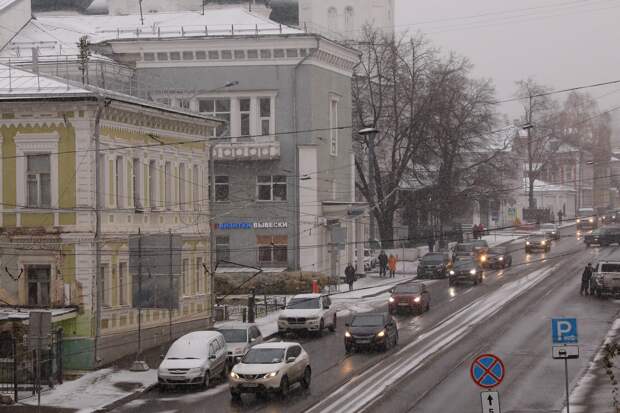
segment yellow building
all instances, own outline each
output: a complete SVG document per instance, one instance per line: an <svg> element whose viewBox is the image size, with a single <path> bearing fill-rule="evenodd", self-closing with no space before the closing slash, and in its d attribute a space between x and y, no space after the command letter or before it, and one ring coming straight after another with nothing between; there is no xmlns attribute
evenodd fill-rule
<svg viewBox="0 0 620 413"><path fill-rule="evenodd" d="M176 309L149 308L142 311L142 348L153 347L185 332L209 327L212 312L210 281L206 267L209 263L208 162L209 148L205 138L220 121L115 93L85 88L18 69L0 66L0 263L0 302L9 314L17 306L22 312L34 308L53 309L53 324L64 329L65 368L92 368L136 351L138 312L134 304L136 277L130 270L129 237L136 234L173 234L181 238L180 268L176 268L179 304ZM100 214L102 228L101 239L102 309L100 313L100 338L95 341L97 306L95 244L97 186L103 199ZM96 143L97 129L100 133L100 182L96 182ZM96 343L98 361L93 357Z"/></svg>

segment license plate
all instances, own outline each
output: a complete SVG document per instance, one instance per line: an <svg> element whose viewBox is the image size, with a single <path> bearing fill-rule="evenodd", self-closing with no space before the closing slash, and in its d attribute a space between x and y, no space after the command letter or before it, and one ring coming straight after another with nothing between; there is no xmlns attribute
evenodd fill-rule
<svg viewBox="0 0 620 413"><path fill-rule="evenodd" d="M366 344L370 343L370 340L357 340L357 343L360 344Z"/></svg>
<svg viewBox="0 0 620 413"><path fill-rule="evenodd" d="M243 387L252 388L258 387L258 384L252 383L247 383L243 385Z"/></svg>
<svg viewBox="0 0 620 413"><path fill-rule="evenodd" d="M409 303L400 303L397 305L402 306L409 306Z"/></svg>

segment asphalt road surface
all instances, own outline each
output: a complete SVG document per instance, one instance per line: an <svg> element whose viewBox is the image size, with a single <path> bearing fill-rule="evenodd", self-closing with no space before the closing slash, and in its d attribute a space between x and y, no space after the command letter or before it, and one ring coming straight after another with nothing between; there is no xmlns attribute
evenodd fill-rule
<svg viewBox="0 0 620 413"><path fill-rule="evenodd" d="M550 318L561 316L576 316L579 320L580 360L569 360L569 380L573 383L582 374L616 316L619 305L613 301L579 296L580 273L587 262L607 258L620 258L620 247L586 249L574 235L574 228L564 229L562 240L555 243L549 253L524 254L522 240L509 245L513 255L513 267L507 270L486 272L484 284L477 286L464 285L450 288L446 279L428 283L432 298L430 311L420 316L398 316L400 344L388 353L371 353L345 354L343 340L345 318L340 318L337 333L326 333L321 337L301 337L297 339L310 354L313 373L311 389L304 391L297 387L285 401L275 396L261 400L251 395L244 395L241 402L231 402L227 384L223 383L205 391L195 390L162 393L154 390L116 410L120 412L170 413L175 412L414 412L481 412L480 391L469 378L469 366L477 354L492 352L503 358L507 371L505 380L498 388L503 412L561 412L564 396L563 362L551 359ZM379 310L387 310L386 294L375 299L372 305Z"/></svg>

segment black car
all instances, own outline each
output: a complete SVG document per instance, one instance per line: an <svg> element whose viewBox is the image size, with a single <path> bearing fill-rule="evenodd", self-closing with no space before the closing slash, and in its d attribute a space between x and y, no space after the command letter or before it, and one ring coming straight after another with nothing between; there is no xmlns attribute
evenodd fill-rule
<svg viewBox="0 0 620 413"><path fill-rule="evenodd" d="M357 314L352 317L351 324L347 323L344 340L346 353L362 348L377 349L385 351L398 344L398 331L396 323L391 315L387 313L366 313L364 314Z"/></svg>
<svg viewBox="0 0 620 413"><path fill-rule="evenodd" d="M488 250L488 245L486 241L482 240L475 240L475 241L460 243L455 246L453 250L453 256L452 258L454 262L458 257L468 257L472 256L479 262L484 263L486 260L486 254Z"/></svg>
<svg viewBox="0 0 620 413"><path fill-rule="evenodd" d="M605 227L593 230L592 233L584 235L584 242L587 247L594 245L607 246L616 243L620 243L620 227L616 226L611 227Z"/></svg>
<svg viewBox="0 0 620 413"><path fill-rule="evenodd" d="M551 247L551 242L545 234L534 234L529 236L526 240L525 245L525 252L530 253L536 250L541 250L545 252L549 252Z"/></svg>
<svg viewBox="0 0 620 413"><path fill-rule="evenodd" d="M464 281L471 282L475 285L483 282L483 270L477 260L470 256L471 257L458 257L456 261L454 261L453 266L449 273L449 285L452 286L459 282Z"/></svg>
<svg viewBox="0 0 620 413"><path fill-rule="evenodd" d="M417 268L417 274L418 278L431 278L446 277L451 266L451 259L449 253L429 253L422 257Z"/></svg>
<svg viewBox="0 0 620 413"><path fill-rule="evenodd" d="M505 247L493 247L487 252L487 256L486 267L495 269L500 268L504 268L512 266L512 256Z"/></svg>

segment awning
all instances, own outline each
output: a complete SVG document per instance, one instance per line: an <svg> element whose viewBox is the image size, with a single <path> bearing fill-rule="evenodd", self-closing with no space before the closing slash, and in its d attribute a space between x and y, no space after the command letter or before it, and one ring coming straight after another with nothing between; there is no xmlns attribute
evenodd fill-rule
<svg viewBox="0 0 620 413"><path fill-rule="evenodd" d="M28 309L18 308L20 309L5 307L0 307L0 321L23 321L28 322L31 312L48 311L52 313L52 323L66 320L76 318L78 313L76 308L41 309Z"/></svg>

